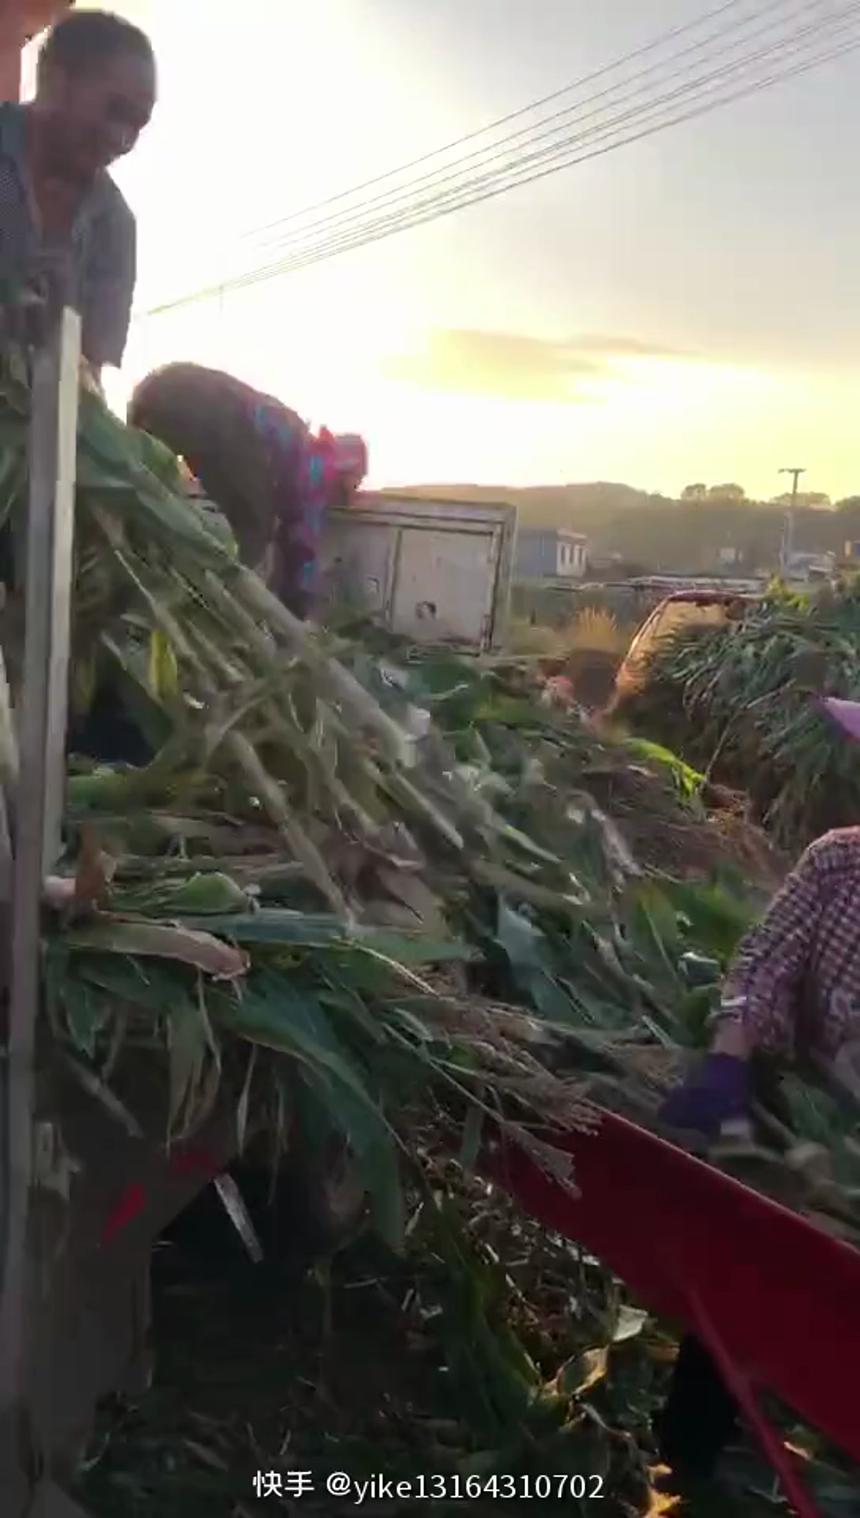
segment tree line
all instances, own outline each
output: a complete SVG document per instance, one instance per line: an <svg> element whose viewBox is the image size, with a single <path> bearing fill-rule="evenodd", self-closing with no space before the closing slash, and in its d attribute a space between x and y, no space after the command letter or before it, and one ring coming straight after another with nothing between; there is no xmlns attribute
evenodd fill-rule
<svg viewBox="0 0 860 1518"><path fill-rule="evenodd" d="M574 529L587 535L591 559L618 555L618 572L689 571L698 573L715 569L723 549L733 549L738 556L733 567L742 573L767 572L778 567L788 495L761 502L748 496L742 485L695 483L686 487L678 498L646 493L621 484L597 483L522 488L460 485L413 487L410 492L439 498L494 502L507 501L517 506L521 525ZM800 552L832 552L842 557L847 542L860 541L860 494L833 503L821 492L798 492L793 546Z"/></svg>

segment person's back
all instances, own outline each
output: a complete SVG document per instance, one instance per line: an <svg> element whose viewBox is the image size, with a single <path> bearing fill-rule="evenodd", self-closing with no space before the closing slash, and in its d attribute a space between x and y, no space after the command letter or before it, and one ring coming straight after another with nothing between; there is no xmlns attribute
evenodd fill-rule
<svg viewBox="0 0 860 1518"><path fill-rule="evenodd" d="M127 411L129 424L152 434L179 455L230 522L244 562L262 572L274 592L299 616L309 615L319 593L317 570L325 511L334 504L348 504L367 469L367 451L362 439L351 435L335 437L324 428L315 436L301 418L282 403L227 374L192 363L174 363L157 370L137 386Z"/></svg>
<svg viewBox="0 0 860 1518"><path fill-rule="evenodd" d="M261 563L275 531L280 501L292 458L297 461L309 434L300 418L275 400L228 374L196 364L176 362L154 371L136 387L127 410L128 424L151 434L180 456L230 522L244 562L255 567ZM281 425L279 436L284 457L273 461L273 449L265 447L265 418L276 414Z"/></svg>

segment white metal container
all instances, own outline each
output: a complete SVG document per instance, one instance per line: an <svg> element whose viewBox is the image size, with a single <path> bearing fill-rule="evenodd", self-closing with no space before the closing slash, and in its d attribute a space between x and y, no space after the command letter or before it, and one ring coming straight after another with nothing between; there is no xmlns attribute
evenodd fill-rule
<svg viewBox="0 0 860 1518"><path fill-rule="evenodd" d="M444 644L481 653L503 642L508 612L516 507L361 492L348 507L329 512L321 556L321 575L325 599L331 606L352 607L373 616L392 631L420 642Z"/></svg>

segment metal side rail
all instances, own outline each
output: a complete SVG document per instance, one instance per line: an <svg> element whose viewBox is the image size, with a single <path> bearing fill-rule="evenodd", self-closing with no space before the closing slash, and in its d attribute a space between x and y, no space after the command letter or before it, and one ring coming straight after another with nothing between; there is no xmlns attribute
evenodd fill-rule
<svg viewBox="0 0 860 1518"><path fill-rule="evenodd" d="M0 1040L3 1051L0 1085L0 1513L3 1518L87 1518L62 1490L73 1481L98 1402L109 1393L138 1393L147 1377L151 1246L172 1218L227 1168L236 1146L234 1106L222 1099L198 1136L201 1151L165 1147L168 1093L163 1070L136 1057L121 1058L113 1075L126 1110L135 1114L135 1131L126 1133L73 1079L60 1048L40 1035L40 946L45 878L54 872L60 846L66 759L67 689L80 355L80 319L57 284L14 337L33 351L29 503L25 547L25 636L17 718L19 754L10 757L3 739L5 677L0 666ZM234 1187L224 1181L218 1191L254 1259L260 1251Z"/></svg>
<svg viewBox="0 0 860 1518"><path fill-rule="evenodd" d="M15 1518L31 1510L38 1454L32 1451L27 1412L27 1326L34 1271L28 1258L34 1150L35 1045L40 993L40 948L43 883L55 863L59 848L65 764L66 713L81 321L65 299L61 276L46 282L37 318L41 329L33 357L29 502L26 528L25 636L19 730L20 765L12 818L3 813L5 839L12 838L12 860L6 853L7 919L11 920L5 1060L0 1129L0 1405L0 1470L5 1487L3 1510Z"/></svg>

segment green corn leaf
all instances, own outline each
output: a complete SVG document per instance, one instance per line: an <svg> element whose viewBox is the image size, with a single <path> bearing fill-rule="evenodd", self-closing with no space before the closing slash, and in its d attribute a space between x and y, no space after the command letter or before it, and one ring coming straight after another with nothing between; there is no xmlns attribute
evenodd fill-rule
<svg viewBox="0 0 860 1518"><path fill-rule="evenodd" d="M95 1055L97 1036L110 1020L114 1009L106 995L93 984L71 978L65 981L62 995L66 1026L73 1046L80 1052L91 1058Z"/></svg>
<svg viewBox="0 0 860 1518"><path fill-rule="evenodd" d="M103 918L94 925L70 930L65 941L69 949L177 961L196 968L218 979L236 979L245 973L246 961L241 954L209 933L141 921Z"/></svg>
<svg viewBox="0 0 860 1518"><path fill-rule="evenodd" d="M166 634L159 628L155 628L150 635L147 682L147 686L151 695L161 702L173 700L179 692L179 668L175 652Z"/></svg>
<svg viewBox="0 0 860 1518"><path fill-rule="evenodd" d="M474 1170L480 1151L483 1136L484 1120L484 1113L478 1107L471 1107L467 1113L464 1125L459 1157L461 1166L468 1174Z"/></svg>
<svg viewBox="0 0 860 1518"><path fill-rule="evenodd" d="M170 1008L168 1020L169 1076L169 1133L174 1136L183 1133L193 1117L196 1094L200 1087L207 1059L208 1048L206 1031L200 1016L199 1007L189 998L176 1003Z"/></svg>

